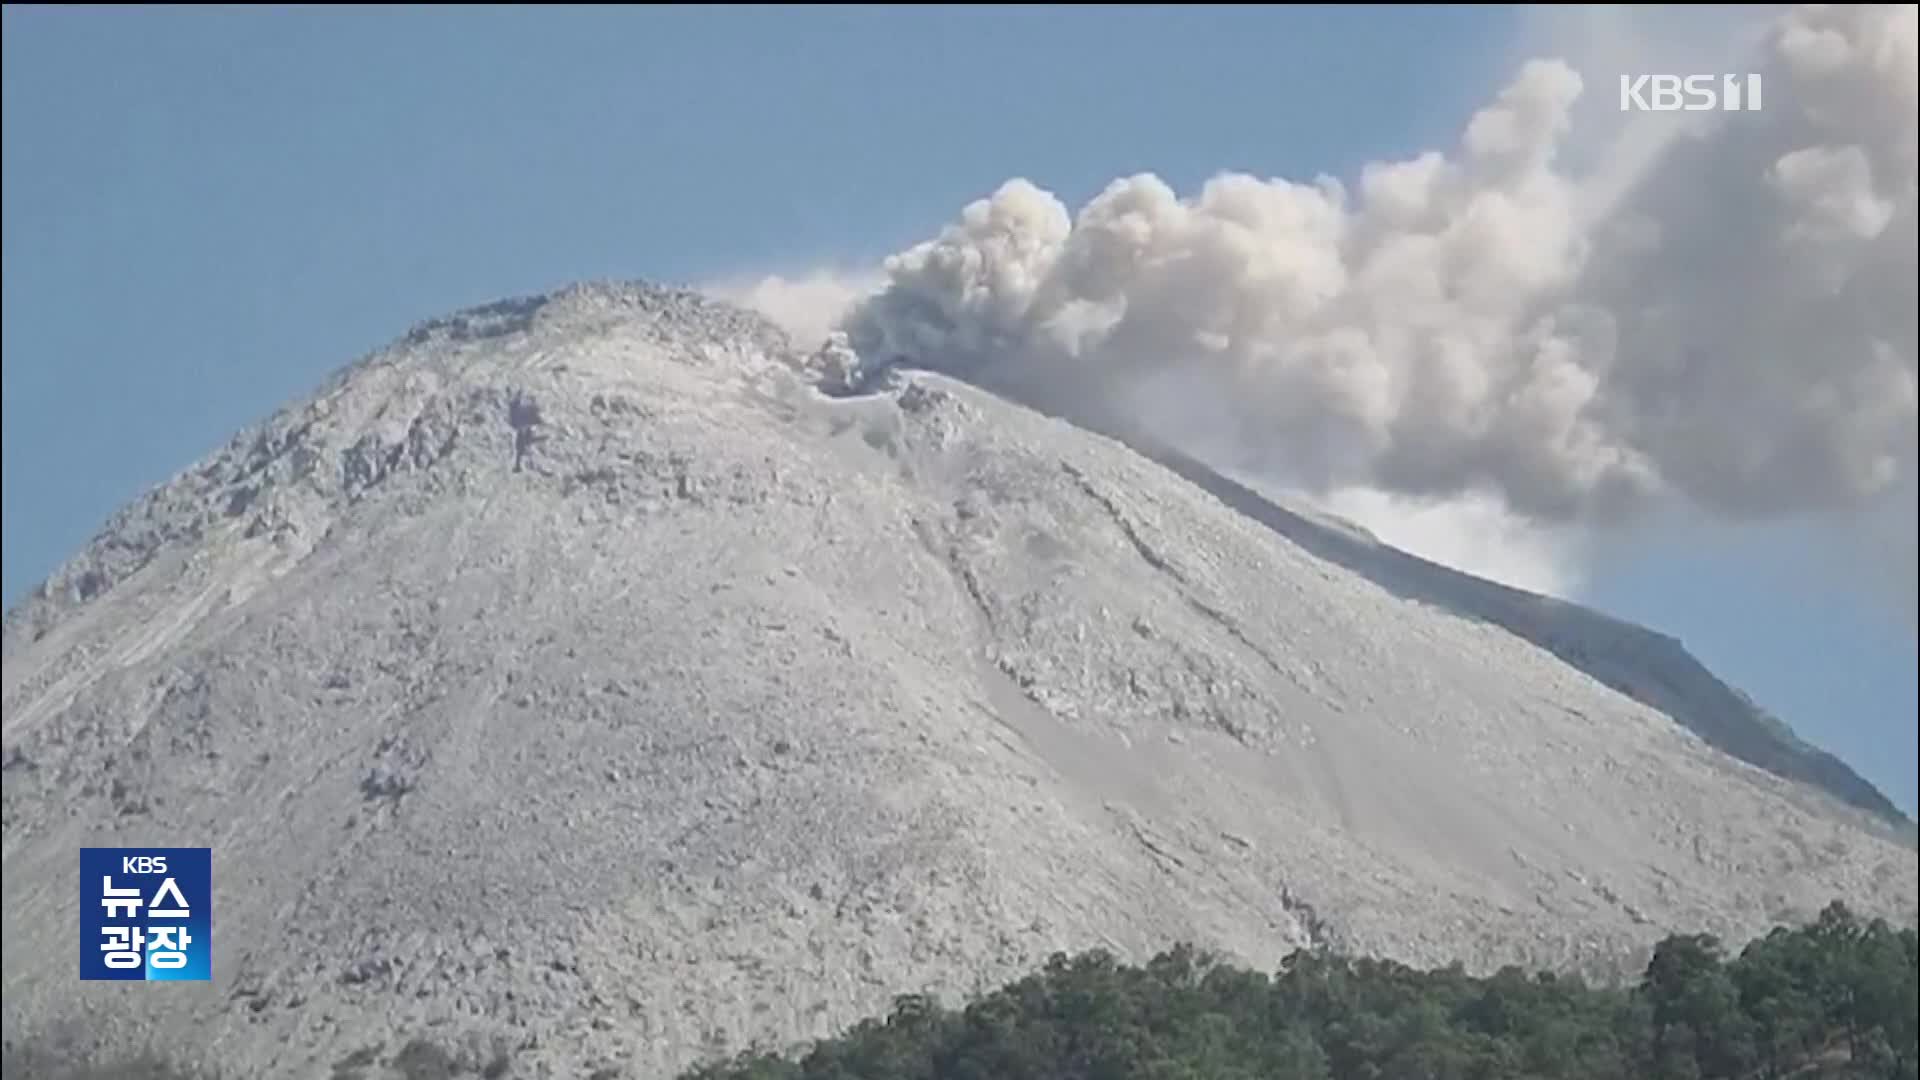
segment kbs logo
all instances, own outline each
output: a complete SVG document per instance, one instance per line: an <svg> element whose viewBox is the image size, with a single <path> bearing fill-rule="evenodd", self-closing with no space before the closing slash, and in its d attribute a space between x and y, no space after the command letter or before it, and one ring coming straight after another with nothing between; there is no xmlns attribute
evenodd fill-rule
<svg viewBox="0 0 1920 1080"><path fill-rule="evenodd" d="M164 848L152 849L84 848L80 849L80 976L81 980L202 981L211 980L210 848Z"/></svg>
<svg viewBox="0 0 1920 1080"><path fill-rule="evenodd" d="M1762 77L1758 74L1728 75L1620 75L1620 111L1759 111L1762 106Z"/></svg>

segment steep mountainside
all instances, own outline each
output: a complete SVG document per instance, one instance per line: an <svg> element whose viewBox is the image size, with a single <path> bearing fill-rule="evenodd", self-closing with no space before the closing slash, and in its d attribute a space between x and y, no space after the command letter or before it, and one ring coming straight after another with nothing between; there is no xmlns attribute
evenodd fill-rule
<svg viewBox="0 0 1920 1080"><path fill-rule="evenodd" d="M1184 938L1265 967L1305 942L1483 970L1507 961L1617 971L1669 929L1748 934L1842 898L1865 912L1914 918L1917 861L1870 787L1777 729L1665 638L1436 568L1286 512L1169 453L1153 457L935 374L905 374L857 396L823 396L778 332L752 315L686 293L603 285L487 307L421 327L134 504L5 622L4 1003L7 1040L75 1036L117 1054L145 1046L262 1076L323 1076L354 1052L419 1036L510 1059L517 1075L661 1075L708 1052L824 1035L909 991L960 993L997 984L1054 951L1103 945L1139 959ZM215 848L214 982L159 987L76 980L75 848L136 842Z"/></svg>

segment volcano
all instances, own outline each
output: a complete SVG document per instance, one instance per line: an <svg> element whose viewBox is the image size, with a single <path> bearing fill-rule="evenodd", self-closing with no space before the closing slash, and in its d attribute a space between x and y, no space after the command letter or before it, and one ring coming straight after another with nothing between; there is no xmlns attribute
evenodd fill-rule
<svg viewBox="0 0 1920 1080"><path fill-rule="evenodd" d="M495 304L423 324L133 503L13 612L4 629L4 1011L7 1042L111 1061L146 1052L250 1076L349 1076L423 1042L495 1075L665 1076L706 1056L825 1037L907 993L968 995L1024 973L1056 951L1102 946L1134 960L1186 940L1264 968L1309 945L1485 971L1510 962L1616 978L1665 933L1709 931L1735 942L1843 898L1854 910L1912 921L1918 886L1911 826L1866 782L1768 717L1660 634L1436 566L1265 498L1149 440L1082 426L931 370L839 379L761 317L690 291L617 283ZM213 980L152 986L77 980L76 848L201 845L213 849Z"/></svg>

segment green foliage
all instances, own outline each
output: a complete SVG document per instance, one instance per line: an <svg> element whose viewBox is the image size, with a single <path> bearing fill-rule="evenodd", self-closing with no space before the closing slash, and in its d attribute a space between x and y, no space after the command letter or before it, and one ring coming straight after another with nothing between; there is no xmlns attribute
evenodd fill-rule
<svg viewBox="0 0 1920 1080"><path fill-rule="evenodd" d="M1809 927L1776 930L1731 959L1712 935L1675 935L1658 944L1638 987L1590 987L1577 978L1506 969L1486 978L1467 977L1458 967L1424 972L1386 961L1297 952L1272 975L1232 967L1183 945L1136 968L1100 951L1052 957L1041 971L955 1010L922 996L900 997L885 1020L871 1020L799 1057L747 1056L693 1070L684 1080L1415 1080L1783 1080L1916 1080L1916 931L1862 922L1837 903Z"/></svg>

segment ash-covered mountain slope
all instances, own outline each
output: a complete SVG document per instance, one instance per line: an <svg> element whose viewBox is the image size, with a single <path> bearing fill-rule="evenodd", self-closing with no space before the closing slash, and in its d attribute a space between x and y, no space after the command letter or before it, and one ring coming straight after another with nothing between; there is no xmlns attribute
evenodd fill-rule
<svg viewBox="0 0 1920 1080"><path fill-rule="evenodd" d="M1803 781L1910 833L1913 824L1890 799L1835 756L1803 741L1786 725L1714 675L1672 637L1578 606L1475 577L1340 529L1329 529L1270 501L1169 449L1149 448L1150 456L1243 512L1277 530L1310 553L1353 570L1401 596L1490 622L1534 643L1607 686L1669 716L1720 750L1786 778Z"/></svg>
<svg viewBox="0 0 1920 1080"><path fill-rule="evenodd" d="M1786 778L1803 781L1880 818L1911 838L1914 824L1891 800L1838 758L1800 739L1791 728L1712 674L1674 638L1576 605L1479 578L1388 546L1358 526L1302 508L1287 507L1218 472L1116 416L1077 408L1015 380L1006 380L1003 397L1041 402L1083 427L1111 435L1311 553L1357 573L1405 598L1497 625L1545 649L1609 687L1667 715L1724 752Z"/></svg>
<svg viewBox="0 0 1920 1080"><path fill-rule="evenodd" d="M1473 608L1478 583L1411 562L1337 557L1332 531L1277 511L1183 462L1177 471L1101 437L936 375L908 374L860 397L821 395L779 332L752 315L684 292L600 285L429 323L134 504L6 621L4 647L5 1038L23 1044L75 1033L110 1056L143 1048L261 1076L329 1076L339 1061L385 1058L416 1035L526 1075L662 1076L706 1053L822 1036L911 991L958 993L994 985L1056 950L1103 945L1135 957L1189 939L1263 966L1316 941L1421 963L1528 963L1617 972L1670 929L1748 935L1842 897L1864 912L1915 917L1916 853L1884 823L1808 783L1753 767L1692 734L1694 691L1653 699L1625 650L1599 642L1621 679L1595 679L1513 621ZM142 843L215 848L214 982L160 987L76 981L75 848ZM1546 635L1586 624L1539 605Z"/></svg>

